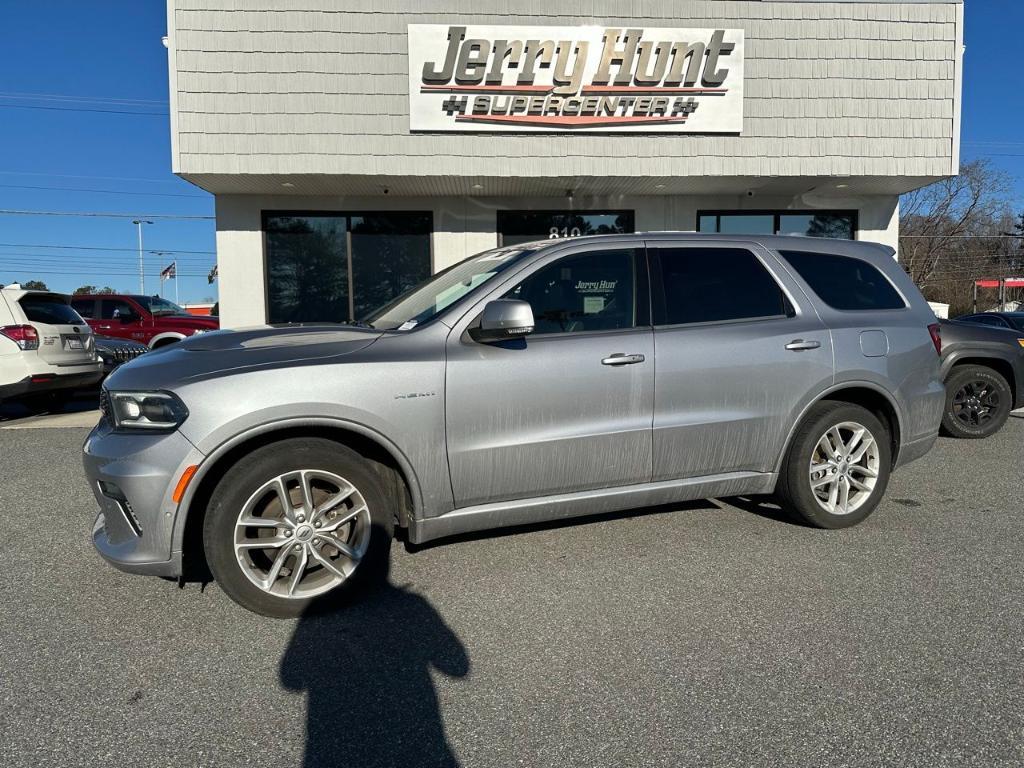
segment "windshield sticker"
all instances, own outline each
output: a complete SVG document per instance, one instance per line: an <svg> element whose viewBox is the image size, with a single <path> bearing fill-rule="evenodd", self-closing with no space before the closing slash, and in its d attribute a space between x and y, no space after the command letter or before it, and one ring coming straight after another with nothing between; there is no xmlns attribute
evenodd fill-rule
<svg viewBox="0 0 1024 768"><path fill-rule="evenodd" d="M596 314L602 312L605 306L605 300L603 296L584 296L583 303L583 310L584 314Z"/></svg>
<svg viewBox="0 0 1024 768"><path fill-rule="evenodd" d="M407 331L413 329L418 324L416 320L409 320L398 327L398 331Z"/></svg>
<svg viewBox="0 0 1024 768"><path fill-rule="evenodd" d="M584 281L580 279L575 287L575 291L582 293L613 293L617 285L617 280Z"/></svg>

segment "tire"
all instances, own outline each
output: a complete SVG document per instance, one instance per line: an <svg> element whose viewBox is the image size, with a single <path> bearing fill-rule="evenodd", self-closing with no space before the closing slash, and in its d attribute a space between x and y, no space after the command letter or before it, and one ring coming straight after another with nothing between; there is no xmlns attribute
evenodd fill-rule
<svg viewBox="0 0 1024 768"><path fill-rule="evenodd" d="M1013 396L1009 385L1005 378L993 369L979 365L956 366L945 383L946 397L942 421L942 430L945 435L965 439L981 439L989 437L999 431L1006 422L1012 409Z"/></svg>
<svg viewBox="0 0 1024 768"><path fill-rule="evenodd" d="M233 600L253 612L272 617L296 617L312 607L332 607L350 601L386 579L394 519L374 467L353 450L327 439L288 439L259 448L226 471L211 496L203 526L203 543L208 565L216 581ZM284 481L292 511L285 515L277 481ZM244 512L247 521L259 524L251 526L238 525ZM310 490L314 502L305 501L304 487ZM336 502L332 509L325 508L327 500ZM268 547L259 546L260 540L268 540Z"/></svg>
<svg viewBox="0 0 1024 768"><path fill-rule="evenodd" d="M813 406L797 430L783 463L775 493L783 508L793 511L812 526L829 529L847 528L860 523L870 515L885 493L892 466L891 436L889 431L875 415L863 407L845 402L823 401ZM852 453L836 449L833 429L837 429L843 445L852 447ZM860 427L866 431L859 440L852 440ZM846 507L842 505L844 483L846 487ZM833 449L833 457L826 454L825 445ZM853 463L847 460L850 455L857 457ZM830 493L835 487L835 497ZM868 436L873 442L866 443Z"/></svg>

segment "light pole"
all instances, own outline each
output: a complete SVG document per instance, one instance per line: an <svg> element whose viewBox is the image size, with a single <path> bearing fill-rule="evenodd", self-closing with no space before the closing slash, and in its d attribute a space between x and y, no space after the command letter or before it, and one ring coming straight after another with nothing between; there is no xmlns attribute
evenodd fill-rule
<svg viewBox="0 0 1024 768"><path fill-rule="evenodd" d="M138 219L131 222L137 226L138 236L139 275L140 279L140 294L145 296L144 268L143 245L142 224L152 224L152 221Z"/></svg>

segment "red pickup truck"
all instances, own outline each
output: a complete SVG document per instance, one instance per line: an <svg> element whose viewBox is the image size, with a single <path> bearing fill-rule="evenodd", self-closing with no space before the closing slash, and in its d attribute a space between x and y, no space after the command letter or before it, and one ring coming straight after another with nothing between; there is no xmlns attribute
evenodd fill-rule
<svg viewBox="0 0 1024 768"><path fill-rule="evenodd" d="M186 310L163 298L152 296L115 294L111 295L77 295L72 297L71 305L87 322L98 335L127 339L143 343L154 349L172 343L194 334L219 329L219 322L217 318L190 315Z"/></svg>

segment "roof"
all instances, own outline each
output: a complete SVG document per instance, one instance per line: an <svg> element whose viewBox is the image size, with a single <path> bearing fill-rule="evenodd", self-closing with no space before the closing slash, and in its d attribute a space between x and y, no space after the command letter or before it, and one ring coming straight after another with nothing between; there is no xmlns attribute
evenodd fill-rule
<svg viewBox="0 0 1024 768"><path fill-rule="evenodd" d="M884 256L890 259L896 252L891 246L865 241L858 241L790 235L752 235L700 233L683 231L675 232L653 231L624 234L613 234L591 235L567 239L551 240L547 239L518 244L514 247L523 249L530 248L536 249L583 242L613 242L638 239L655 242L668 242L705 243L719 245L731 244L744 245L759 245L772 250L810 250L833 254L861 257Z"/></svg>

